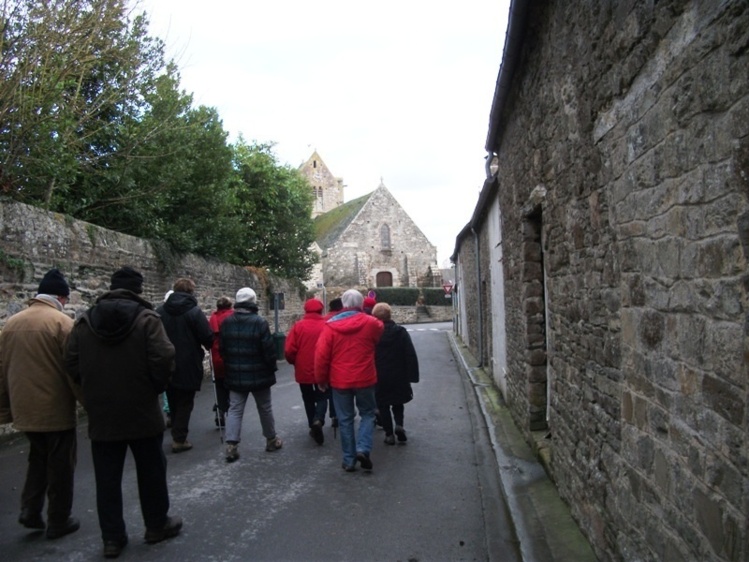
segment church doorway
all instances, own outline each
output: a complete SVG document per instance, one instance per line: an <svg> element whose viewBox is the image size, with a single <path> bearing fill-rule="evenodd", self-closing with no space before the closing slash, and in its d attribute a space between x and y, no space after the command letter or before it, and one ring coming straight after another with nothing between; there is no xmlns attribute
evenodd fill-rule
<svg viewBox="0 0 749 562"><path fill-rule="evenodd" d="M376 287L393 287L393 278L391 272L379 272L376 276Z"/></svg>

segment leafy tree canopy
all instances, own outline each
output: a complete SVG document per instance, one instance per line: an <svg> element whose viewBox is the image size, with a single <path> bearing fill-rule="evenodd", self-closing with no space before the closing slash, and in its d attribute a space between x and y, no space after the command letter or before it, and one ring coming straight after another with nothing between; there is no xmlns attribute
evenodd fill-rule
<svg viewBox="0 0 749 562"><path fill-rule="evenodd" d="M133 235L162 240L178 251L199 253L239 264L265 267L282 276L306 278L316 258L307 251L314 239L311 217L311 188L297 171L278 163L270 144L248 144L242 139L232 146L216 109L193 105L192 96L181 90L177 65L164 59L164 42L147 34L147 15L130 13L126 0L2 0L0 11L0 194Z"/></svg>

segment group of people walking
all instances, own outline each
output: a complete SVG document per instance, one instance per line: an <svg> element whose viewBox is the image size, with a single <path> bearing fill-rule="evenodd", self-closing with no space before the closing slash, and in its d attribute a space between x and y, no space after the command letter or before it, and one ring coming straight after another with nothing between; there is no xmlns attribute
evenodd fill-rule
<svg viewBox="0 0 749 562"><path fill-rule="evenodd" d="M21 499L20 525L45 531L50 540L78 531L80 523L72 514L74 472L77 458L76 401L86 409L96 485L96 502L105 558L117 558L129 541L123 514L122 477L128 448L134 457L146 543L153 544L180 534L182 518L170 515L163 437L166 428L160 397L165 393L169 409L173 454L191 450L188 434L195 394L202 384L204 354L208 350L216 392L216 422L226 429L226 462L237 461L245 404L252 393L268 453L282 449L283 442L276 432L270 390L276 382L277 361L275 345L267 321L258 314L257 294L248 286L237 291L233 304L228 297L218 298L216 311L207 319L195 298L195 282L188 278L178 279L158 309L142 297L143 275L127 265L113 273L109 289L74 322L64 311L71 289L59 269L47 271L28 307L10 318L0 333L0 423L11 423L27 435L30 445L27 472ZM368 314L359 290L346 291L338 302L332 301L326 316L323 303L313 298L304 303L304 317L292 326L283 351L300 385L310 436L322 446L326 412L340 432L344 470L372 469L371 449L376 418L385 430L385 443L405 442L404 406L413 396L410 383L419 381L418 360L407 331L393 322L389 305L378 302ZM46 497L47 520L42 516Z"/></svg>
<svg viewBox="0 0 749 562"><path fill-rule="evenodd" d="M404 424L404 405L413 398L411 383L419 380L418 360L408 332L392 320L390 306L384 303L367 302L358 290L350 289L341 296L341 310L336 306L326 317L322 317L323 303L313 298L304 304L305 316L290 329L285 346L285 357L295 368L295 377L300 386L311 435L319 444L323 443L322 429L327 403L332 398L333 412L330 419L341 428L342 468L348 472L354 472L358 463L363 469L371 470L373 466L371 455L375 423L378 418L385 431L385 444L395 444L395 434L401 443L407 440ZM360 424L355 428L357 412ZM374 305L367 313L368 305Z"/></svg>

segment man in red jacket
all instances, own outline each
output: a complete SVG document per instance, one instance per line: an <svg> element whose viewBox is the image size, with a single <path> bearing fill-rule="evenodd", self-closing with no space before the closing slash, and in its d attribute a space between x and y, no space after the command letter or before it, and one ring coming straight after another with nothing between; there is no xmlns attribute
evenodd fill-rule
<svg viewBox="0 0 749 562"><path fill-rule="evenodd" d="M284 354L287 362L295 367L295 380L299 384L310 430L310 434L317 443L321 445L325 442L322 429L327 409L328 393L321 392L314 383L314 357L316 344L325 324L325 319L322 315L324 305L319 299L308 299L304 304L305 316L293 325L286 338Z"/></svg>
<svg viewBox="0 0 749 562"><path fill-rule="evenodd" d="M375 364L375 349L384 329L383 322L362 312L363 297L358 290L350 289L342 295L343 310L326 322L317 344L315 352L315 381L321 390L331 389L340 428L344 471L353 472L358 461L364 469L371 470L373 466L370 456L372 445L376 404L375 393L377 378ZM360 419L358 433L355 433L354 422L357 409Z"/></svg>

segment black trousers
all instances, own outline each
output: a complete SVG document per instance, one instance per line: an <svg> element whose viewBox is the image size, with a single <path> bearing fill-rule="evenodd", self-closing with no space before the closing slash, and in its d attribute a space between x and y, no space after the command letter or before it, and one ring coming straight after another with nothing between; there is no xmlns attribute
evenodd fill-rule
<svg viewBox="0 0 749 562"><path fill-rule="evenodd" d="M335 409L333 404L331 391L329 387L326 392L320 392L315 384L299 383L299 385L308 422L308 426L312 427L313 420L318 419L324 423L325 415L329 404L329 414L330 418L336 417Z"/></svg>
<svg viewBox="0 0 749 562"><path fill-rule="evenodd" d="M404 404L391 404L379 403L378 407L380 414L380 419L386 436L394 435L393 417L395 420L395 425L403 426L404 420L404 411L405 409ZM391 413L391 408L392 410L392 416Z"/></svg>
<svg viewBox="0 0 749 562"><path fill-rule="evenodd" d="M25 432L30 444L26 478L21 497L21 509L33 514L41 514L44 506L45 496L48 500L47 513L49 526L62 526L71 514L74 488L74 475L77 458L77 443L76 428L67 430L54 432Z"/></svg>
<svg viewBox="0 0 749 562"><path fill-rule="evenodd" d="M140 505L144 522L147 529L160 529L165 525L169 507L169 500L166 475L166 458L163 451L163 433L147 438L119 441L91 441L91 448L95 473L98 517L103 540L120 540L126 536L126 528L123 515L122 480L125 459L128 447L132 452L135 463Z"/></svg>
<svg viewBox="0 0 749 562"><path fill-rule="evenodd" d="M195 390L169 389L166 392L170 410L171 426L171 433L173 441L181 443L187 439L189 428L189 423L194 404Z"/></svg>

